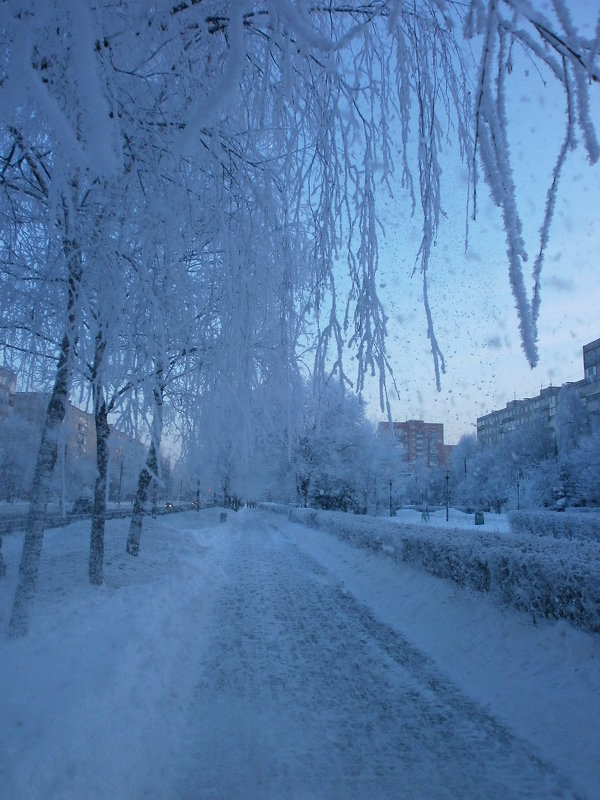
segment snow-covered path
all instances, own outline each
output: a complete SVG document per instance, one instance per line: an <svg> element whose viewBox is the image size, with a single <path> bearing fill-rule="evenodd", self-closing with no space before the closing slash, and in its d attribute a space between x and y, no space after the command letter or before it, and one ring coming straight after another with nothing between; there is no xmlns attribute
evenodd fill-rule
<svg viewBox="0 0 600 800"><path fill-rule="evenodd" d="M198 682L187 734L185 777L178 781L176 796L184 798L512 798L572 797L567 781L485 711L468 699L398 632L375 618L367 608L359 604L326 570L297 546L291 525L272 516L257 514L232 520L227 525L236 545L230 548L209 627L214 632L198 674Z"/></svg>
<svg viewBox="0 0 600 800"><path fill-rule="evenodd" d="M293 523L276 513L242 510L221 525L217 508L145 520L140 558L126 556L127 519L107 523L104 586L92 587L87 578L88 521L46 532L29 634L18 641L5 637L23 540L20 534L4 537L3 553L9 570L0 584L0 800L189 800L382 798L433 799L578 798L594 800L600 796L600 638L558 622L537 621L488 599L379 555L356 549L334 536Z"/></svg>

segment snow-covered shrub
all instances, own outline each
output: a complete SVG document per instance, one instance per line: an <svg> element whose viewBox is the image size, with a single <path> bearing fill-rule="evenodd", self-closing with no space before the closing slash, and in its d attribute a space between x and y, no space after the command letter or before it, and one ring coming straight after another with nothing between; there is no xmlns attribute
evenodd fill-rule
<svg viewBox="0 0 600 800"><path fill-rule="evenodd" d="M578 543L562 541L559 548L520 548L516 549L506 548L503 552L496 547L491 551L489 562L493 580L492 593L504 602L530 613L535 621L537 617L552 619L565 619L575 626L591 632L600 633L600 578L598 572L600 550L586 549Z"/></svg>
<svg viewBox="0 0 600 800"><path fill-rule="evenodd" d="M600 542L600 513L587 513L579 512L561 513L545 510L536 510L534 511L513 511L508 514L509 522L511 531L516 534L527 534L537 536L552 536L558 538L590 539Z"/></svg>
<svg viewBox="0 0 600 800"><path fill-rule="evenodd" d="M499 601L530 613L532 618L563 619L584 630L600 633L600 542L587 539L521 534L470 533L457 529L429 529L384 518L366 518L347 514L269 505L268 510L287 512L289 519L333 534L354 546L379 552L444 579L448 579L462 586L488 593Z"/></svg>

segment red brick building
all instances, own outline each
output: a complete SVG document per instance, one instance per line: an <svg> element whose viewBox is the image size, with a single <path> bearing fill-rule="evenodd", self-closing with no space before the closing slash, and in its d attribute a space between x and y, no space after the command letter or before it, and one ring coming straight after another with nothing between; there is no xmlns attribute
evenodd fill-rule
<svg viewBox="0 0 600 800"><path fill-rule="evenodd" d="M408 420L404 422L393 422L394 439L405 449L407 463L415 463L420 461L428 467L446 467L453 447L444 444L444 432L442 423L429 423L422 420ZM389 430L389 422L381 422L380 429L385 431Z"/></svg>

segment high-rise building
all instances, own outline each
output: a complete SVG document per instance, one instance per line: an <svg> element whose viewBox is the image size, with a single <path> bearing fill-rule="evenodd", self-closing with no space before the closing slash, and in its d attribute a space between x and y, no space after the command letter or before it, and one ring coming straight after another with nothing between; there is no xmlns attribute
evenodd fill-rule
<svg viewBox="0 0 600 800"><path fill-rule="evenodd" d="M556 445L561 421L559 406L566 396L565 391L574 392L579 396L585 419L585 424L589 433L600 426L600 338L583 346L584 379L576 382L565 383L562 387L548 387L541 389L540 394L534 397L510 401L504 409L494 411L477 419L477 438L484 445L495 445L525 426L540 424L550 437L551 441Z"/></svg>
<svg viewBox="0 0 600 800"><path fill-rule="evenodd" d="M393 422L393 430L395 441L404 448L406 459L410 465L421 461L426 467L443 467L447 465L452 447L444 444L444 432L442 423L429 423L422 420L408 420L404 422ZM380 430L389 432L389 422L381 422Z"/></svg>
<svg viewBox="0 0 600 800"><path fill-rule="evenodd" d="M584 379L577 384L580 396L585 406L591 430L597 430L600 426L600 339L597 339L583 346Z"/></svg>
<svg viewBox="0 0 600 800"><path fill-rule="evenodd" d="M477 419L477 438L483 445L490 446L496 445L504 439L514 434L520 428L530 426L539 422L547 432L553 441L556 437L556 415L557 399L560 392L560 387L551 387L543 388L536 397L510 401L504 409L492 412Z"/></svg>

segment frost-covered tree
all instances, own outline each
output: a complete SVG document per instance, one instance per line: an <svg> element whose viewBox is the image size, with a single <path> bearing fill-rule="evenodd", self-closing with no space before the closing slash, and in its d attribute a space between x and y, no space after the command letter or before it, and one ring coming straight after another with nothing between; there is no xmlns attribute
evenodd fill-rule
<svg viewBox="0 0 600 800"><path fill-rule="evenodd" d="M516 484L511 504L513 508L527 509L544 508L551 508L558 499L563 496L561 473L561 466L559 460L554 457L549 457L526 469L519 478L518 488Z"/></svg>
<svg viewBox="0 0 600 800"><path fill-rule="evenodd" d="M307 417L305 434L301 443L301 454L311 470L308 494L311 504L320 508L356 512L364 509L364 480L369 471L371 453L364 450L364 427L366 423L361 405L357 398L344 396L335 384L323 392L312 406ZM303 479L307 474L306 469L300 473Z"/></svg>
<svg viewBox="0 0 600 800"><path fill-rule="evenodd" d="M390 481L393 487L394 507L402 493L405 466L403 450L387 435L378 433L374 425L366 419L364 406L357 396L341 393L339 386L335 381L315 397L307 387L303 422L289 461L289 469L293 472L298 502L303 505L361 513L375 513L388 505Z"/></svg>
<svg viewBox="0 0 600 800"><path fill-rule="evenodd" d="M451 455L449 475L450 477L450 487L454 503L468 505L470 501L471 490L469 484L469 476L472 476L476 458L479 451L476 434L462 436Z"/></svg>
<svg viewBox="0 0 600 800"><path fill-rule="evenodd" d="M453 454L451 463L452 495L456 502L471 508L492 508L498 511L504 506L516 507L521 504L521 493L525 503L538 502L534 499L545 497L534 474L541 464L546 465L544 474L554 475L548 465L555 455L554 441L546 422L540 418L527 425L521 425L495 446L481 446L473 436L462 438Z"/></svg>
<svg viewBox="0 0 600 800"><path fill-rule="evenodd" d="M411 482L414 483L414 478L408 465L406 455L406 448L391 435L389 429L379 428L375 445L373 464L375 476L375 503L376 513L389 513L405 502L410 501Z"/></svg>
<svg viewBox="0 0 600 800"><path fill-rule="evenodd" d="M29 498L33 473L33 466L29 454L36 449L39 443L39 431L27 420L16 414L12 414L8 417L0 419L0 496L7 502L12 502L16 499L24 500Z"/></svg>
<svg viewBox="0 0 600 800"><path fill-rule="evenodd" d="M555 499L561 499L569 505L576 506L596 505L600 503L600 492L598 488L600 484L600 435L597 430L591 436L582 437L578 445L559 454L557 461L559 473L559 478L556 485Z"/></svg>
<svg viewBox="0 0 600 800"><path fill-rule="evenodd" d="M556 0L547 7L507 0L497 3L415 2L408 4L392 0L334 6L284 2L276 4L213 2L171 5L129 4L126 17L119 4L105 2L91 9L59 0L28 11L12 0L2 30L6 47L3 93L6 119L12 120L24 97L41 112L64 157L99 173L113 173L128 155L141 164L143 147L172 148L195 160L208 152L220 165L222 178L272 164L274 176L286 182L291 197L289 222L313 228L315 261L322 279L314 307L326 314L319 359L333 342L338 356L344 335L352 337L360 355L357 382L359 390L366 368L385 370L384 319L374 286L377 263L376 186L387 182L394 169L392 154L400 144L400 167L414 205L419 205L423 219L423 238L419 255L425 293L429 253L438 229L442 188L439 155L452 131L476 183L479 163L506 223L510 278L520 316L523 346L534 364L541 264L562 165L578 131L591 161L598 160L598 146L589 113L590 85L596 82L597 40L578 28L564 1ZM505 100L511 90L510 73L517 51L524 51L543 71L543 76L565 87L566 132L548 195L531 298L525 291L522 263L526 257L512 177ZM336 254L346 255L352 289L346 315L330 309L323 292L335 288L333 265ZM465 37L480 55L478 76L472 90L461 59ZM428 308L429 332L436 364L443 367Z"/></svg>
<svg viewBox="0 0 600 800"><path fill-rule="evenodd" d="M561 170L578 132L591 162L598 159L598 146L588 110L595 85L599 38L577 28L565 3L481 2L372 0L364 5L212 0L201 3L78 2L7 0L0 23L0 209L3 243L1 281L24 299L14 311L1 299L0 322L8 363L25 356L28 370L41 372L52 392L38 459L18 596L30 598L35 583L50 476L57 456L58 433L74 381L89 369L101 430L106 396L105 369L92 370L101 353L103 365L124 363L103 334L116 321L139 336L123 385L143 379L145 385L132 388L129 418L145 420L151 443L158 438L156 376L165 375L178 351L181 324L141 325L136 309L92 304L100 263L116 287L124 258L104 258L115 250L115 228L132 216L137 223L135 284L149 310L165 295L151 280L162 263L162 282L182 286L195 263L192 307L198 290L210 313L195 320L209 331L204 357L191 364L187 345L183 358L192 378L178 374L177 396L185 401L180 418L193 427L193 385L199 405L205 387L215 387L218 363L239 380L230 389L241 396L264 384L268 370L293 379L299 350L312 355L310 369L317 388L334 372L341 385L361 391L367 374L379 375L381 408L386 406L385 312L377 292L379 222L376 193L389 190L395 170L407 191L409 211L420 213L423 236L415 258L422 277L428 332L437 380L445 365L427 294L429 261L443 207L441 153L450 144L458 148L471 173L474 212L480 170L505 220L509 269L526 357L535 364L542 264ZM533 266L533 287L528 295L523 275L526 252L511 166L506 105L512 64L518 49L530 56L545 77L565 88L565 136L553 173ZM169 215L179 242L165 251L151 227ZM471 84L463 54L465 37L479 56L478 76ZM282 349L281 359L256 358L259 347ZM344 357L348 346L356 357L354 374L350 374ZM128 184L121 202L116 187ZM118 225L104 224L107 211ZM21 613L13 628L24 630Z"/></svg>
<svg viewBox="0 0 600 800"><path fill-rule="evenodd" d="M474 96L475 132L473 158L474 186L476 190L479 162L494 200L502 212L506 235L509 276L519 318L522 347L531 366L537 363L537 323L541 300L541 275L561 174L569 151L576 147L579 134L590 163L597 163L600 149L590 113L590 94L598 80L598 61L600 16L596 21L596 31L576 24L573 11L564 0L553 0L548 4L511 0L485 3L480 0L471 0L465 22L465 33L470 40L477 34L482 37L478 80ZM565 116L564 138L558 152L546 198L545 212L540 228L539 241L533 251L532 287L529 295L525 283L524 265L528 260L528 248L524 240L522 219L514 182L510 145L511 122L507 113L507 98L515 88L511 83L511 74L515 59L522 52L540 70L544 80L555 82L562 87Z"/></svg>
<svg viewBox="0 0 600 800"><path fill-rule="evenodd" d="M32 596L36 581L43 536L46 506L50 496L52 474L57 460L60 431L66 412L72 367L73 352L77 341L81 298L80 289L83 272L83 263L72 220L74 207L79 207L82 199L77 186L73 184L71 193L61 195L57 203L43 204L48 209L59 232L52 238L60 242L56 251L61 267L54 278L65 282L65 289L63 293L64 315L59 325L59 344L52 355L56 362L56 369L33 476L30 507L27 522L15 602L11 619L11 629L17 633L23 632L26 624L26 608ZM44 178L35 179L44 200L51 201L50 190L40 188L46 184ZM17 230L17 240L21 232Z"/></svg>
<svg viewBox="0 0 600 800"><path fill-rule="evenodd" d="M588 420L585 406L576 386L565 384L558 393L555 422L556 428L556 444L559 454L565 454L577 446L582 438L588 431Z"/></svg>
<svg viewBox="0 0 600 800"><path fill-rule="evenodd" d="M575 492L575 500L578 504L587 505L600 505L600 431L596 430L592 435L581 440L579 447L569 455L569 459Z"/></svg>

